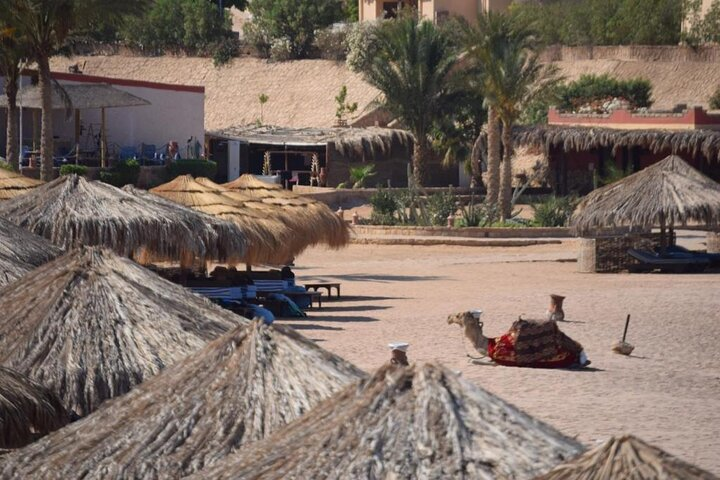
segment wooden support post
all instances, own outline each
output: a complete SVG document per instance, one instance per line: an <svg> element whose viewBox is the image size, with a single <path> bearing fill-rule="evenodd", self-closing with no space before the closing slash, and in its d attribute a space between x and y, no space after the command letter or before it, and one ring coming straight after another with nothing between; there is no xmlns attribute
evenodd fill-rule
<svg viewBox="0 0 720 480"><path fill-rule="evenodd" d="M80 159L80 140L81 132L80 113L80 109L75 109L74 114L74 127L75 133L74 131L75 149L75 164L78 164Z"/></svg>

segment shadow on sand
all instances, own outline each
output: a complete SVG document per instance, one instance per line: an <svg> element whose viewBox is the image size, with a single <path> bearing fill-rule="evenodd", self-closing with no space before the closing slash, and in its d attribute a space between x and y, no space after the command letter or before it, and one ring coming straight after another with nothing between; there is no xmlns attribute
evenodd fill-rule
<svg viewBox="0 0 720 480"><path fill-rule="evenodd" d="M398 275L383 275L361 274L348 274L346 275L330 276L333 280L350 281L364 281L385 283L394 282L417 281L422 281L437 280L444 277L432 276L420 276Z"/></svg>
<svg viewBox="0 0 720 480"><path fill-rule="evenodd" d="M299 331L306 330L314 330L337 331L341 331L345 328L339 327L319 325L311 323L283 323L284 326L287 326Z"/></svg>
<svg viewBox="0 0 720 480"><path fill-rule="evenodd" d="M317 311L326 312L351 312L358 311L356 312L366 311L383 310L387 309L392 308L391 306L369 305L362 305L354 306L346 305L342 306L336 305L331 305L325 306L325 305Z"/></svg>

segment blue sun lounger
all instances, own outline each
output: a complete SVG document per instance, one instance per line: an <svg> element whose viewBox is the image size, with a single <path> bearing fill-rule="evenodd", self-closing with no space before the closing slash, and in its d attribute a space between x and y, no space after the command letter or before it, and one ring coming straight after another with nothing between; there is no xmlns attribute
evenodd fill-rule
<svg viewBox="0 0 720 480"><path fill-rule="evenodd" d="M650 251L635 249L629 249L627 253L639 263L630 265L628 268L630 272L648 272L656 270L666 273L679 273L702 272L710 265L710 261L706 258L697 257L691 254L682 254L678 253L662 255Z"/></svg>

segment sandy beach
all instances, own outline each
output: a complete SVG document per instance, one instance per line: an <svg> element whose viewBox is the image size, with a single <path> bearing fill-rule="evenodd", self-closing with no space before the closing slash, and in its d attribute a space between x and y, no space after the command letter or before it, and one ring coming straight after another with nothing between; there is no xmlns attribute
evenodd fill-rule
<svg viewBox="0 0 720 480"><path fill-rule="evenodd" d="M720 475L720 353L716 339L720 337L720 276L716 274L684 275L577 274L575 262L559 261L575 248L575 239L556 245L507 248L438 246L432 247L352 245L341 251L310 249L296 260L297 282L341 281L343 297L338 301L327 301L305 319L282 321L369 372L389 359L388 342L398 340L410 342L410 361L440 361L464 376L591 447L615 434L632 433L696 465ZM470 365L465 353L474 353L457 326L446 324L448 314L475 308L482 308L486 336L502 335L518 315L542 316L547 308L551 292L567 296L562 330L584 345L593 367L584 371L548 370ZM610 345L621 337L626 314L633 315L627 340L637 347L630 358L611 353Z"/></svg>

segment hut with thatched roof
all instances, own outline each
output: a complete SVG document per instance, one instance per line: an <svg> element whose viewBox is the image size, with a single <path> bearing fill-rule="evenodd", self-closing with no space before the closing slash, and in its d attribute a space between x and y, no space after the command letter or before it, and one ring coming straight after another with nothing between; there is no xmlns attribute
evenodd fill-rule
<svg viewBox="0 0 720 480"><path fill-rule="evenodd" d="M142 250L154 259L176 261L189 266L196 258L223 261L241 261L245 252L245 239L241 230L235 225L185 207L148 195L134 195L102 182L90 181L75 175L68 175L45 184L22 196L0 203L0 215L20 226L48 239L55 244L67 249L85 245L98 245L112 249L120 255L131 256Z"/></svg>
<svg viewBox="0 0 720 480"><path fill-rule="evenodd" d="M58 398L48 389L13 370L0 366L0 449L11 449L21 447L65 425L69 422L70 417Z"/></svg>
<svg viewBox="0 0 720 480"><path fill-rule="evenodd" d="M316 200L295 194L276 185L261 181L248 173L222 186L234 192L238 192L253 199L274 207L284 217L292 217L296 219L293 223L296 237L294 248L296 254L311 245L318 244L324 244L332 248L341 248L349 243L349 228L345 222L325 204Z"/></svg>
<svg viewBox="0 0 720 480"><path fill-rule="evenodd" d="M310 185L311 163L314 155L326 175L325 180L328 187L349 181L350 167L374 163L377 173L371 181L385 185L389 180L394 187L407 185L407 165L411 158L414 140L411 134L403 130L376 127L360 128L351 127L337 128L294 128L270 126L258 126L253 124L226 128L206 133L210 148L210 158L218 163L218 180L224 181L233 179L227 175L229 165L238 164L240 173L262 174L265 159L269 158L271 170L283 172L285 181L294 179L299 185ZM442 187L454 182L445 178L439 171L437 181Z"/></svg>
<svg viewBox="0 0 720 480"><path fill-rule="evenodd" d="M254 443L200 472L195 478L296 479L305 478L387 478L404 479L427 478L504 478L527 479L546 472L556 465L579 454L584 448L578 443L447 369L435 364L401 367L390 365L383 367L370 378L348 386L284 429L261 441Z"/></svg>
<svg viewBox="0 0 720 480"><path fill-rule="evenodd" d="M48 387L60 397L66 407L82 416L96 409L104 400L125 394L135 385L189 354L202 348L206 342L248 321L168 281L130 260L98 247L82 247L42 266L0 290L0 364L13 368Z"/></svg>
<svg viewBox="0 0 720 480"><path fill-rule="evenodd" d="M0 201L10 199L23 194L43 184L45 182L27 177L19 173L0 168Z"/></svg>
<svg viewBox="0 0 720 480"><path fill-rule="evenodd" d="M341 358L326 351L289 328L280 326L267 326L257 321L248 326L238 328L210 343L204 348L86 418L17 453L0 457L0 475L27 478L41 475L45 478L180 478L217 462L246 444L259 440L279 430L287 423L299 417L346 385L364 376L362 372Z"/></svg>
<svg viewBox="0 0 720 480"><path fill-rule="evenodd" d="M613 480L617 479L632 480L718 480L716 476L695 466L687 463L654 446L647 443L636 437L629 435L618 437L613 437L605 443L566 463L559 465L545 475L540 476L537 480L573 480L577 479L592 480Z"/></svg>
<svg viewBox="0 0 720 480"><path fill-rule="evenodd" d="M43 238L27 231L0 217L0 287L12 282L36 267L48 262L60 255L62 250Z"/></svg>

